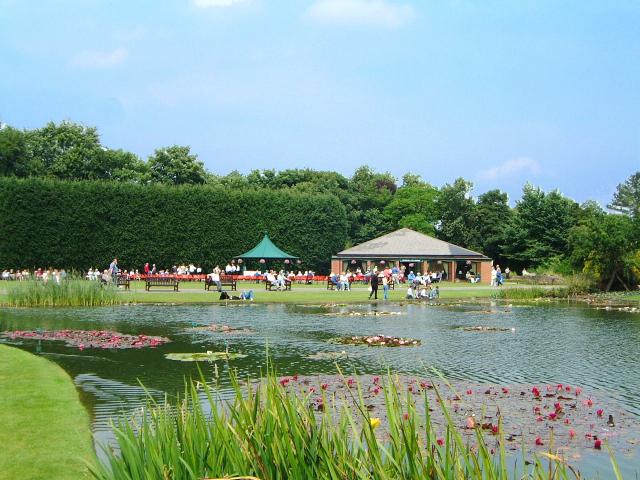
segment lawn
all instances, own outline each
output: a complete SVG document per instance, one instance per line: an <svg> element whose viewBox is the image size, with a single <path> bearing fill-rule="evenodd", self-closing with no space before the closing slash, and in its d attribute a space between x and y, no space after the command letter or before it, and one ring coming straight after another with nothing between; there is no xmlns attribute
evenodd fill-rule
<svg viewBox="0 0 640 480"><path fill-rule="evenodd" d="M84 462L94 460L88 414L81 404L72 380L59 366L47 360L16 348L0 345L0 426L0 443L2 450L0 457L0 479L70 479L91 478Z"/></svg>

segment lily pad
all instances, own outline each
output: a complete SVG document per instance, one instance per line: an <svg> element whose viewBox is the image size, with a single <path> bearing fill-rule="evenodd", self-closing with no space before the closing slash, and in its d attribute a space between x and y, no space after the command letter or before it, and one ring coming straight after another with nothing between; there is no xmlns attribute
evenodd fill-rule
<svg viewBox="0 0 640 480"><path fill-rule="evenodd" d="M417 339L404 338L384 335L373 335L371 336L349 336L336 338L330 341L333 343L353 345L382 346L390 347L409 346L416 346L421 344L421 341Z"/></svg>
<svg viewBox="0 0 640 480"><path fill-rule="evenodd" d="M244 358L248 355L239 353L227 352L216 352L208 351L206 352L184 353L171 353L165 354L165 357L170 360L188 362L205 361L212 362L220 360L230 360Z"/></svg>

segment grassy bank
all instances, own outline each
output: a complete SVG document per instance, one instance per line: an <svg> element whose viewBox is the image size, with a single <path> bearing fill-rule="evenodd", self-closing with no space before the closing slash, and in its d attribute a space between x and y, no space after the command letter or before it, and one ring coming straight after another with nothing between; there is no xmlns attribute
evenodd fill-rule
<svg viewBox="0 0 640 480"><path fill-rule="evenodd" d="M99 466L95 474L99 480L137 480L166 477L168 471L173 479L194 479L252 475L262 479L413 479L426 478L449 479L511 479L520 478L557 480L577 477L561 457L521 453L527 460L510 467L505 448L506 441L498 418L494 435L484 433L480 421L467 428L469 435L463 435L447 410L446 402L436 390L436 401L430 400L425 387L420 395L401 390L391 375L376 384L384 400L385 419L370 415L364 389L357 380L342 379L345 388L342 394L324 392L328 384L311 387L292 378L279 380L272 371L261 382L241 383L231 373L231 382L236 392L231 399L223 400L203 381L204 394L193 383L187 387L183 401L176 404L150 404L149 415L121 421L115 431L121 453L106 452L109 464ZM441 410L444 426L431 418L434 410Z"/></svg>
<svg viewBox="0 0 640 480"><path fill-rule="evenodd" d="M0 456L0 479L69 479L90 478L84 462L93 460L92 441L87 413L80 403L76 390L70 378L60 367L45 359L11 347L0 345L0 442L2 452Z"/></svg>
<svg viewBox="0 0 640 480"><path fill-rule="evenodd" d="M226 303L219 300L219 293L215 291L205 291L202 282L181 282L179 292L157 287L146 293L143 282L131 282L131 289L128 293L122 290L105 289L94 282L80 281L80 287L86 287L92 290L86 294L68 295L78 300L65 302L71 306L112 305L118 303L173 303L177 304L198 303ZM237 291L230 294L239 296L241 291L252 289L255 295L254 303L288 303L311 304L336 303L358 303L367 302L369 293L365 285L352 285L352 290L347 292L327 290L325 284L304 285L294 284L292 291L266 291L263 283L238 282ZM468 283L451 283L445 282L440 285L440 298L444 300L501 298L510 299L526 299L549 296L550 292L558 293L561 289L548 287L532 287L520 285L508 285L497 289L484 285L472 285ZM22 288L15 283L1 282L0 287L0 304L14 306L47 306L64 304L49 297L37 297L38 289L33 294L30 286L22 295L29 301L19 301L7 294L12 288ZM389 301L394 302L405 301L407 287L401 285L395 290L389 291ZM105 295L104 302L93 302L100 294ZM383 302L383 293L380 288L377 301Z"/></svg>

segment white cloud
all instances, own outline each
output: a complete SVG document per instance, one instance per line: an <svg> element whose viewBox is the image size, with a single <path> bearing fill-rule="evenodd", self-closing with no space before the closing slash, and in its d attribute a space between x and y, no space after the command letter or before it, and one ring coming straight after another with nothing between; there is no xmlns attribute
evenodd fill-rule
<svg viewBox="0 0 640 480"><path fill-rule="evenodd" d="M128 51L124 48L118 48L114 50L106 52L100 51L85 51L78 54L71 59L71 64L76 67L90 69L106 69L115 67L123 63L128 56Z"/></svg>
<svg viewBox="0 0 640 480"><path fill-rule="evenodd" d="M351 25L387 28L392 29L400 27L411 21L414 16L413 6L405 4L393 3L386 0L318 0L305 12L305 18L321 24L338 25Z"/></svg>
<svg viewBox="0 0 640 480"><path fill-rule="evenodd" d="M233 6L237 4L243 3L247 0L193 0L194 5L199 8L222 7L228 7Z"/></svg>
<svg viewBox="0 0 640 480"><path fill-rule="evenodd" d="M479 177L484 180L498 180L511 177L517 174L526 173L534 175L538 175L541 171L540 164L535 160L524 157L508 160L501 164L480 172Z"/></svg>

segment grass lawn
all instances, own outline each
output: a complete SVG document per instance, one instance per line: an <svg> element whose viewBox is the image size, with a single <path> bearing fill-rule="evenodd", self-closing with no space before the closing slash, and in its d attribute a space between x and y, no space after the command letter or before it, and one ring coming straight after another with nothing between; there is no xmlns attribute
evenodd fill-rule
<svg viewBox="0 0 640 480"><path fill-rule="evenodd" d="M327 290L325 283L306 285L294 283L291 291L266 291L263 283L258 284L247 281L240 281L237 286L238 292L228 292L239 297L241 290L254 289L255 303L289 303L312 304L335 303L351 303L368 302L368 291L366 286L361 284L352 285L352 291L346 292ZM150 292L146 292L142 281L133 281L129 292L121 292L123 302L140 303L174 303L178 304L195 303L226 303L219 300L219 293L215 291L205 291L202 282L180 282L180 292L174 292L171 288L153 287ZM467 283L455 283L445 282L440 285L440 299L455 299L490 298L492 293L495 289L486 285L474 285ZM405 299L407 289L407 285L399 285L397 289L389 291L389 300L397 302ZM0 305L6 302L6 285L0 284ZM504 288L529 288L529 285L513 285L507 284ZM378 293L378 299L382 301L383 295L382 286Z"/></svg>
<svg viewBox="0 0 640 480"><path fill-rule="evenodd" d="M81 403L72 381L62 368L47 360L16 348L0 345L0 479L72 479L91 478L83 461L93 461L94 457L88 415Z"/></svg>

